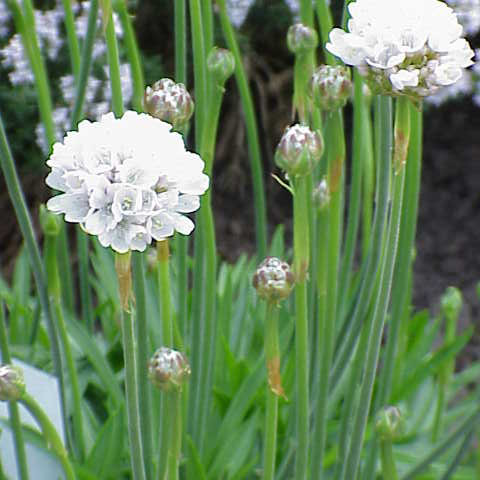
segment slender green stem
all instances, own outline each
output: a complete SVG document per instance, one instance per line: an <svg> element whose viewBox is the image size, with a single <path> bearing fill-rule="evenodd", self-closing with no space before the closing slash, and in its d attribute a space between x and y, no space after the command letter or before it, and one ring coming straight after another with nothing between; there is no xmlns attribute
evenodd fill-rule
<svg viewBox="0 0 480 480"><path fill-rule="evenodd" d="M362 92L363 83L358 73L355 71L354 87L354 121L352 167L352 172L351 189L349 197L349 208L345 242L344 251L340 274L338 303L339 313L338 318L343 318L342 314L346 307L346 302L351 280L354 254L356 249L361 203L361 191L363 168L362 154L365 151L364 144L368 139L366 132L368 128L369 117L366 111L366 107Z"/></svg>
<svg viewBox="0 0 480 480"><path fill-rule="evenodd" d="M116 117L123 115L123 100L121 86L119 55L117 42L112 14L110 13L107 18L107 23L105 29L105 36L107 48L107 56L110 74L110 83L112 94L112 105L113 111Z"/></svg>
<svg viewBox="0 0 480 480"><path fill-rule="evenodd" d="M76 231L77 249L79 269L79 281L82 317L86 323L87 327L90 332L94 332L94 325L95 319L92 301L91 291L89 281L89 245L88 236L78 227Z"/></svg>
<svg viewBox="0 0 480 480"><path fill-rule="evenodd" d="M64 22L66 30L67 36L67 40L70 56L70 57L74 77L77 83L79 78L80 72L80 61L81 63L80 50L77 35L76 35L74 18L70 0L61 0L64 8Z"/></svg>
<svg viewBox="0 0 480 480"><path fill-rule="evenodd" d="M57 255L57 235L45 234L44 253L50 300L54 310L60 339L69 379L71 385L73 404L72 412L73 420L73 434L71 437L71 443L75 450L77 458L82 462L85 457L86 451L83 428L81 393L79 385L77 371L67 332L61 300L61 291Z"/></svg>
<svg viewBox="0 0 480 480"><path fill-rule="evenodd" d="M361 388L359 408L357 409L347 462L346 478L354 480L357 474L366 423L369 413L374 380L376 372L384 325L390 296L394 268L396 257L399 232L402 208L405 176L405 164L410 132L410 111L408 100L404 98L400 98L397 103L396 110L395 133L395 148L393 158L393 165L395 169L393 195L386 250L380 272L380 286L373 311L373 316L366 355L365 371L363 383ZM389 159L386 156L383 160Z"/></svg>
<svg viewBox="0 0 480 480"><path fill-rule="evenodd" d="M313 27L314 14L313 9L312 1L310 0L301 0L300 3L300 19L303 24L308 26Z"/></svg>
<svg viewBox="0 0 480 480"><path fill-rule="evenodd" d="M30 413L35 419L40 426L48 446L56 455L62 465L67 480L75 480L76 478L75 473L68 457L68 454L64 447L60 438L55 428L48 417L33 397L25 393L19 401Z"/></svg>
<svg viewBox="0 0 480 480"><path fill-rule="evenodd" d="M328 5L326 0L316 0L316 11L318 20L320 27L320 31L322 47L324 55L325 55L326 63L334 66L337 62L336 58L327 50L326 50L325 46L328 41L328 36L330 32L333 28L333 21L330 9Z"/></svg>
<svg viewBox="0 0 480 480"><path fill-rule="evenodd" d="M401 478L401 480L414 480L422 472L434 461L450 448L451 448L458 439L463 436L468 434L480 419L480 408L478 408L468 417L454 430L448 435L446 435L438 445L424 456L420 461L406 472Z"/></svg>
<svg viewBox="0 0 480 480"><path fill-rule="evenodd" d="M333 352L335 328L335 321L337 313L338 279L338 274L341 239L342 208L342 190L345 153L344 135L341 114L340 110L331 114L328 123L326 138L326 142L328 146L328 181L330 192L330 202L328 207L327 248L328 253L326 279L325 314L321 321L322 325L321 362L319 389L316 411L314 433L314 441L315 449L312 453L312 478L318 478L322 476L324 454L326 438L327 412L327 403L329 387L329 375Z"/></svg>
<svg viewBox="0 0 480 480"><path fill-rule="evenodd" d="M449 467L440 480L450 480L452 477L455 471L460 465L462 459L468 451L468 448L474 437L475 430L473 427L471 430L465 437L456 454L450 463Z"/></svg>
<svg viewBox="0 0 480 480"><path fill-rule="evenodd" d="M222 28L223 33L228 47L232 52L235 58L235 76L242 103L246 124L249 152L250 163L253 181L254 203L257 245L257 258L261 259L265 258L267 251L267 221L266 206L263 179L263 172L258 134L258 129L255 114L253 102L240 52L233 28L230 23L227 13L225 0L217 0Z"/></svg>
<svg viewBox="0 0 480 480"><path fill-rule="evenodd" d="M147 479L153 478L153 460L152 429L151 418L148 412L151 412L151 396L150 387L147 375L150 346L149 342L145 286L145 270L143 256L139 251L132 254L132 267L133 287L135 299L135 315L137 346L137 362L138 400L140 412L144 413L140 416L141 427L143 456L145 463L145 474Z"/></svg>
<svg viewBox="0 0 480 480"><path fill-rule="evenodd" d="M176 0L174 4L175 42L175 78L177 82L180 82L186 85L187 83L187 76L186 67L187 63L186 56L187 31L186 20L186 4L185 0Z"/></svg>
<svg viewBox="0 0 480 480"><path fill-rule="evenodd" d="M127 56L130 63L133 87L133 91L132 104L136 111L143 111L143 98L145 87L142 65L141 64L140 54L134 32L130 16L127 9L126 0L118 0L114 4L122 25L123 31L123 39L127 52Z"/></svg>
<svg viewBox="0 0 480 480"><path fill-rule="evenodd" d="M179 465L181 450L182 428L182 396L181 391L176 390L171 392L166 392L168 404L168 415L170 418L170 424L167 466L167 472L164 480L179 480Z"/></svg>
<svg viewBox="0 0 480 480"><path fill-rule="evenodd" d="M265 335L265 352L268 380L266 395L266 413L264 459L264 465L263 478L266 480L274 480L275 476L278 411L278 397L283 391L281 386L280 371L280 353L278 333L278 309L276 304L269 303L266 312Z"/></svg>
<svg viewBox="0 0 480 480"><path fill-rule="evenodd" d="M29 475L25 447L20 416L18 406L16 402L8 402L8 406L9 418L13 432L16 460L17 468L20 480L29 480ZM5 313L3 300L0 300L0 342L1 362L4 364L10 364L11 360L5 316Z"/></svg>
<svg viewBox="0 0 480 480"><path fill-rule="evenodd" d="M307 479L309 432L309 405L308 382L309 375L308 360L308 322L307 299L307 277L309 258L309 232L306 184L306 178L299 178L294 180L294 270L297 281L295 290L296 326L295 344L296 352L296 393L297 397L296 426L297 448L295 468L295 480L303 480Z"/></svg>
<svg viewBox="0 0 480 480"><path fill-rule="evenodd" d="M396 361L401 341L401 324L404 317L404 311L409 305L410 278L412 271L412 266L420 187L421 169L422 123L422 112L411 108L411 135L408 160L406 166L405 195L401 222L399 242L394 281L395 289L392 293L392 303L390 321L382 368L378 385L379 389L375 399L374 411L377 411L388 403L391 393L395 363L400 364L401 362ZM371 442L368 460L362 477L367 480L372 477L375 467L378 450L378 441L374 435Z"/></svg>
<svg viewBox="0 0 480 480"><path fill-rule="evenodd" d="M377 102L376 121L379 130L385 132L376 144L378 149L376 156L379 160L376 193L377 197L370 249L367 261L363 268L364 273L362 276L354 309L345 326L337 337L337 345L330 382L332 390L338 385L354 350L354 346L358 338L358 332L371 300L374 291L375 279L381 259L382 242L385 230L388 205L390 172L386 167L385 160L381 163L380 159L390 158L391 154L391 99L381 97Z"/></svg>
<svg viewBox="0 0 480 480"><path fill-rule="evenodd" d="M8 190L25 243L30 260L41 306L45 317L50 344L53 365L56 376L59 382L61 394L61 407L64 427L68 424L65 409L65 385L63 371L63 363L61 355L57 326L52 312L49 300L45 271L42 263L31 220L24 196L21 189L20 184L6 136L2 120L0 119L0 163Z"/></svg>
<svg viewBox="0 0 480 480"><path fill-rule="evenodd" d="M76 96L71 118L72 128L76 128L77 124L82 119L82 110L89 76L91 68L93 48L97 27L96 28L98 13L98 0L91 0L88 19L86 36L83 43L80 71L76 86Z"/></svg>
<svg viewBox="0 0 480 480"><path fill-rule="evenodd" d="M214 45L214 24L213 17L212 0L201 0L203 33L205 42L205 52L208 54Z"/></svg>
<svg viewBox="0 0 480 480"><path fill-rule="evenodd" d="M393 453L393 446L391 440L380 440L380 449L382 470L383 480L398 480L398 476Z"/></svg>
<svg viewBox="0 0 480 480"><path fill-rule="evenodd" d="M130 253L125 254L116 254L115 259L115 266L119 283L121 303L121 317L123 348L124 354L126 399L132 470L134 480L146 480L144 456L143 456L141 412L140 414L137 384L138 386L138 370L137 365L138 357L136 351L134 318L132 314L132 305L129 299L131 295L130 288L131 276L130 265Z"/></svg>

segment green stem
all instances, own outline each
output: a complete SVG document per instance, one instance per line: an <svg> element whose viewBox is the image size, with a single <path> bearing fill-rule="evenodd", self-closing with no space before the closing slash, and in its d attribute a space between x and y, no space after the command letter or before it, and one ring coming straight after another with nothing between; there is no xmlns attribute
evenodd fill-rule
<svg viewBox="0 0 480 480"><path fill-rule="evenodd" d="M123 39L127 52L127 56L130 63L133 87L133 92L132 103L135 110L139 112L143 110L143 100L145 85L142 67L140 58L140 54L134 32L130 16L127 9L126 0L119 0L115 2L115 8L122 24L123 32Z"/></svg>
<svg viewBox="0 0 480 480"><path fill-rule="evenodd" d="M187 31L186 22L186 7L185 0L176 0L174 4L175 41L175 77L176 81L187 85L187 76L186 67L187 63L186 56Z"/></svg>
<svg viewBox="0 0 480 480"><path fill-rule="evenodd" d="M310 0L300 0L300 19L303 24L309 26L309 27L313 27L314 14L313 9L312 1Z"/></svg>
<svg viewBox="0 0 480 480"><path fill-rule="evenodd" d="M70 0L61 0L64 8L64 21L67 35L67 39L70 56L72 67L73 74L76 82L78 82L80 71L80 50L78 41L75 29L75 25L73 13Z"/></svg>
<svg viewBox="0 0 480 480"><path fill-rule="evenodd" d="M112 14L110 11L105 29L105 36L107 48L107 56L110 74L110 83L112 95L112 105L113 111L116 117L119 117L123 115L123 100L121 86L120 66L119 59L119 53Z"/></svg>
<svg viewBox="0 0 480 480"><path fill-rule="evenodd" d="M142 440L143 456L145 463L145 474L147 479L153 478L153 454L152 437L151 410L151 395L149 381L147 376L150 346L149 342L145 286L145 270L143 256L139 251L132 254L132 269L133 285L135 300L135 312L137 347L137 362L138 400L140 412L144 413L140 417Z"/></svg>
<svg viewBox="0 0 480 480"><path fill-rule="evenodd" d="M338 301L339 313L338 318L343 318L342 314L345 309L347 301L347 295L349 291L352 272L353 259L356 248L361 204L361 190L363 169L362 154L365 150L363 146L368 139L366 132L369 120L362 92L363 83L357 72L355 72L354 87L355 85L354 102L354 121L352 167L352 171L351 188L349 198L349 209L344 250L344 254L341 266Z"/></svg>
<svg viewBox="0 0 480 480"><path fill-rule="evenodd" d="M391 440L381 440L380 443L380 449L383 480L398 480L398 476L394 458L393 453L393 446Z"/></svg>
<svg viewBox="0 0 480 480"><path fill-rule="evenodd" d="M448 468L440 480L448 480L452 479L452 477L455 471L460 465L462 459L468 451L468 445L473 441L475 429L473 427L470 432L466 435L455 456L452 460Z"/></svg>
<svg viewBox="0 0 480 480"><path fill-rule="evenodd" d="M408 308L409 286L413 259L421 173L422 127L422 113L415 109L411 109L411 135L408 160L406 166L405 195L401 223L397 259L395 269L395 289L392 293L392 303L390 321L382 369L380 375L378 393L375 398L374 411L377 411L388 403L391 393L394 375L395 365L401 363L398 358L401 339L401 324L404 317L404 309ZM377 439L374 437L371 442L369 454L363 477L367 479L372 477L376 462L378 447Z"/></svg>
<svg viewBox="0 0 480 480"><path fill-rule="evenodd" d="M265 258L267 251L267 221L266 206L263 179L263 171L258 134L258 129L255 114L253 102L238 44L227 14L225 0L218 0L217 2L219 9L222 30L228 47L232 52L235 58L235 76L237 85L240 95L245 118L248 142L250 165L252 173L254 198L254 206L256 230L257 248L257 258L261 259Z"/></svg>
<svg viewBox="0 0 480 480"><path fill-rule="evenodd" d="M451 448L458 439L464 435L468 435L471 430L480 419L480 408L478 408L453 431L448 435L444 437L440 444L425 455L418 463L408 470L406 474L401 477L401 480L414 480L422 472L434 461L450 448Z"/></svg>
<svg viewBox="0 0 480 480"><path fill-rule="evenodd" d="M71 437L71 443L75 448L77 457L81 462L85 457L86 451L84 439L82 411L81 393L79 385L77 371L71 348L64 317L61 300L61 291L59 274L57 256L57 235L45 234L44 254L50 299L54 311L60 339L69 379L71 384L73 404L72 414L73 418L73 434Z"/></svg>
<svg viewBox="0 0 480 480"><path fill-rule="evenodd" d="M308 326L307 291L307 277L309 258L309 229L306 190L307 182L305 178L294 179L294 270L297 281L295 290L296 324L295 346L296 350L296 393L297 397L296 424L297 450L295 468L295 480L303 480L307 479L309 432L309 404L308 381L309 376L308 359Z"/></svg>
<svg viewBox="0 0 480 480"><path fill-rule="evenodd" d="M337 62L336 58L327 50L326 50L325 46L328 41L328 37L330 32L333 28L333 21L330 9L328 5L326 0L316 0L316 11L318 20L320 27L320 31L322 47L324 55L325 55L326 63L334 66Z"/></svg>
<svg viewBox="0 0 480 480"><path fill-rule="evenodd" d="M29 475L26 454L21 421L18 406L16 402L8 402L8 406L9 418L13 432L16 460L17 468L20 480L29 480ZM12 360L11 360L6 323L5 318L5 313L3 300L0 300L0 344L1 360L3 364L10 364Z"/></svg>
<svg viewBox="0 0 480 480"><path fill-rule="evenodd" d="M318 478L322 477L324 449L326 441L327 405L329 386L329 374L333 354L335 327L337 312L338 280L338 272L341 241L342 219L342 190L345 153L344 135L341 114L340 110L332 113L328 123L326 139L328 147L328 182L330 193L330 202L328 208L327 245L328 253L326 279L326 285L324 280L322 288L326 287L325 306L325 315L320 321L323 327L320 351L322 356L321 363L319 390L316 411L314 433L314 441L315 449L312 453L312 478Z"/></svg>
<svg viewBox="0 0 480 480"><path fill-rule="evenodd" d="M50 344L53 365L55 374L59 382L61 397L61 407L64 427L68 424L65 409L65 385L63 373L63 362L60 351L60 346L57 327L51 308L49 300L45 271L42 263L31 220L24 196L21 189L20 184L6 136L2 120L0 119L0 163L8 190L29 256L41 306L44 313Z"/></svg>
<svg viewBox="0 0 480 480"><path fill-rule="evenodd" d="M82 117L82 110L84 102L88 80L91 68L93 48L96 34L96 26L98 14L98 0L91 0L90 5L87 28L87 33L83 45L82 54L79 77L78 77L76 85L76 96L71 118L72 128L75 128Z"/></svg>
<svg viewBox="0 0 480 480"><path fill-rule="evenodd" d="M205 42L205 51L206 53L210 52L214 45L214 24L213 17L212 0L201 0L203 33Z"/></svg>
<svg viewBox="0 0 480 480"><path fill-rule="evenodd" d="M265 352L268 380L266 395L265 443L264 452L264 465L263 476L264 480L274 480L275 476L277 433L278 411L278 397L282 392L280 376L280 353L278 333L278 309L275 304L269 303L266 312L265 335Z"/></svg>
<svg viewBox="0 0 480 480"><path fill-rule="evenodd" d="M374 306L368 345L366 353L365 371L363 383L361 388L359 408L357 409L347 462L346 478L354 480L357 474L365 428L370 408L371 399L386 315L389 302L396 256L402 208L405 174L405 163L410 133L410 107L406 98L399 98L396 108L395 133L395 148L393 158L393 165L395 169L392 206L385 254L380 272L380 286ZM386 155L381 161L389 160Z"/></svg>
<svg viewBox="0 0 480 480"><path fill-rule="evenodd" d="M55 428L48 417L33 397L32 397L25 392L19 401L29 412L35 419L41 428L43 435L50 450L51 448L60 461L62 465L67 480L75 480L76 478L75 473L68 457L68 454L64 447L60 438Z"/></svg>
<svg viewBox="0 0 480 480"><path fill-rule="evenodd" d="M89 245L88 236L78 227L76 230L77 250L79 267L79 281L82 317L85 320L88 330L93 333L95 320L94 312L93 308L91 291L89 281Z"/></svg>
<svg viewBox="0 0 480 480"><path fill-rule="evenodd" d="M182 397L180 389L170 392L166 392L168 404L168 415L170 419L169 443L168 448L167 470L166 475L163 480L179 480L179 464L181 451L182 429Z"/></svg>
<svg viewBox="0 0 480 480"><path fill-rule="evenodd" d="M376 156L379 160L379 165L377 180L377 200L369 253L366 264L362 267L363 272L357 297L353 311L338 337L330 383L333 390L338 385L354 350L354 346L358 338L358 332L361 326L374 292L375 280L381 259L382 243L385 229L388 206L390 173L387 167L391 162L390 158L391 154L391 99L382 97L377 101L376 124L381 131L385 132L384 136L376 143L378 151ZM389 164L386 164L385 158L388 154ZM382 164L380 159L384 159Z"/></svg>
<svg viewBox="0 0 480 480"><path fill-rule="evenodd" d="M130 296L130 253L125 254L116 254L115 259L115 264L120 287L122 336L124 356L126 401L127 406L128 428L130 444L132 471L134 480L146 480L144 456L143 455L141 420L137 387L138 383L138 379L137 356L135 342L135 329L134 320L131 309L133 308L129 300Z"/></svg>

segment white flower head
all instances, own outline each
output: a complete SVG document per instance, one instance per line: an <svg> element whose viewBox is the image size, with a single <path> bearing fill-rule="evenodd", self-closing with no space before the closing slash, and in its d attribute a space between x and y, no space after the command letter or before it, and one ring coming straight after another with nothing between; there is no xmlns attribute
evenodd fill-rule
<svg viewBox="0 0 480 480"><path fill-rule="evenodd" d="M47 164L52 169L46 180L47 185L64 193L51 198L47 203L47 208L56 213L64 213L66 221L80 223L85 232L98 236L100 243L122 254L130 250L144 251L152 240L162 240L177 232L187 235L194 229L194 223L183 214L197 210L200 205L199 197L208 189L209 178L203 173L204 163L199 156L186 150L181 136L171 131L171 125L146 114L129 111L117 120L112 113L106 114L98 122L82 121L77 131L68 132L62 142L56 143Z"/></svg>
<svg viewBox="0 0 480 480"><path fill-rule="evenodd" d="M394 95L404 95L417 99L433 94L442 87L453 84L461 78L463 69L473 64L472 58L474 53L467 41L461 37L463 29L452 9L439 0L357 0L349 4L350 19L348 23L348 32L336 28L332 30L326 48L349 65L356 66L361 74L366 77L368 83L373 92Z"/></svg>

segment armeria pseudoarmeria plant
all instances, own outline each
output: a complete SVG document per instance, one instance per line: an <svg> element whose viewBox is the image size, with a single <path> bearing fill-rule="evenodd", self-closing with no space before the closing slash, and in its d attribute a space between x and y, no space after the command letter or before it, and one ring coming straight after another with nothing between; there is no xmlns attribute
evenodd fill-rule
<svg viewBox="0 0 480 480"><path fill-rule="evenodd" d="M186 151L181 136L171 131L171 125L147 115L129 111L120 119L114 118L113 114L104 115L99 122L84 121L79 124L78 132L69 132L63 142L54 145L52 154L47 163L52 169L46 180L48 186L66 193L50 198L46 206L53 212L65 214L65 221L80 223L86 232L98 236L100 243L106 247L110 246L119 253L135 250L143 251L152 240L162 240L172 235L176 231L183 234L190 234L195 224L183 214L197 210L200 204L199 197L208 189L209 179L203 172L204 164L199 155Z"/></svg>
<svg viewBox="0 0 480 480"><path fill-rule="evenodd" d="M351 18L348 22L348 33L336 27L332 30L326 47L329 51L343 60L346 64L356 66L375 93L398 95L404 95L417 99L433 94L441 87L453 84L461 78L463 69L473 64L472 59L474 53L467 42L462 36L462 28L452 9L439 0L408 0L400 2L393 0L358 0L349 4Z"/></svg>

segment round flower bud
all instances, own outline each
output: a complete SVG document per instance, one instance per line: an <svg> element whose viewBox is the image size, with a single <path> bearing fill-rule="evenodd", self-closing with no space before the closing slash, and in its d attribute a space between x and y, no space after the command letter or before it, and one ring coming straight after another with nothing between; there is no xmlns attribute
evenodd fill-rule
<svg viewBox="0 0 480 480"><path fill-rule="evenodd" d="M305 53L312 50L316 48L318 44L318 38L317 34L315 30L301 23L298 23L291 26L290 27L287 33L287 44L290 51L295 54L300 54Z"/></svg>
<svg viewBox="0 0 480 480"><path fill-rule="evenodd" d="M291 271L289 264L275 257L267 257L258 267L253 277L253 285L260 297L270 303L276 303L288 297L292 291L295 281L294 275Z"/></svg>
<svg viewBox="0 0 480 480"><path fill-rule="evenodd" d="M181 127L189 120L193 113L194 109L194 103L185 86L181 83L176 83L172 80L168 78L164 78L145 88L144 101L145 110L152 116L171 124L177 129Z"/></svg>
<svg viewBox="0 0 480 480"><path fill-rule="evenodd" d="M328 206L330 199L330 193L328 184L325 176L318 184L315 188L313 192L313 203L319 210L323 210L324 208Z"/></svg>
<svg viewBox="0 0 480 480"><path fill-rule="evenodd" d="M25 391L25 385L23 371L18 367L10 364L0 365L0 401L16 401L21 398Z"/></svg>
<svg viewBox="0 0 480 480"><path fill-rule="evenodd" d="M391 406L390 407L386 407L379 412L376 419L375 428L381 440L387 440L394 441L403 435L404 429L404 422L401 411L397 407Z"/></svg>
<svg viewBox="0 0 480 480"><path fill-rule="evenodd" d="M321 158L324 148L323 139L319 131L312 132L308 126L297 124L286 129L277 147L275 155L275 161L278 167L282 168L290 177L303 176L310 173Z"/></svg>
<svg viewBox="0 0 480 480"><path fill-rule="evenodd" d="M44 236L57 236L60 231L60 218L56 215L50 212L46 209L45 205L41 205L39 213L40 223Z"/></svg>
<svg viewBox="0 0 480 480"><path fill-rule="evenodd" d="M160 347L154 354L150 360L148 370L149 377L154 386L162 390L167 391L174 389L181 389L183 383L187 380L191 373L190 366L186 357L182 353L167 347Z"/></svg>
<svg viewBox="0 0 480 480"><path fill-rule="evenodd" d="M229 50L217 47L213 47L207 58L207 67L209 71L214 77L216 79L217 83L223 86L228 78L232 75L235 69L235 59L233 55Z"/></svg>
<svg viewBox="0 0 480 480"><path fill-rule="evenodd" d="M342 66L321 65L314 73L311 79L310 86L310 93L318 107L324 110L332 111L343 107L346 103L352 92L352 84L350 71L348 67Z"/></svg>
<svg viewBox="0 0 480 480"><path fill-rule="evenodd" d="M442 297L441 301L441 305L442 311L447 318L457 319L460 312L463 304L463 300L462 295L460 290L455 287L448 287L445 293Z"/></svg>

